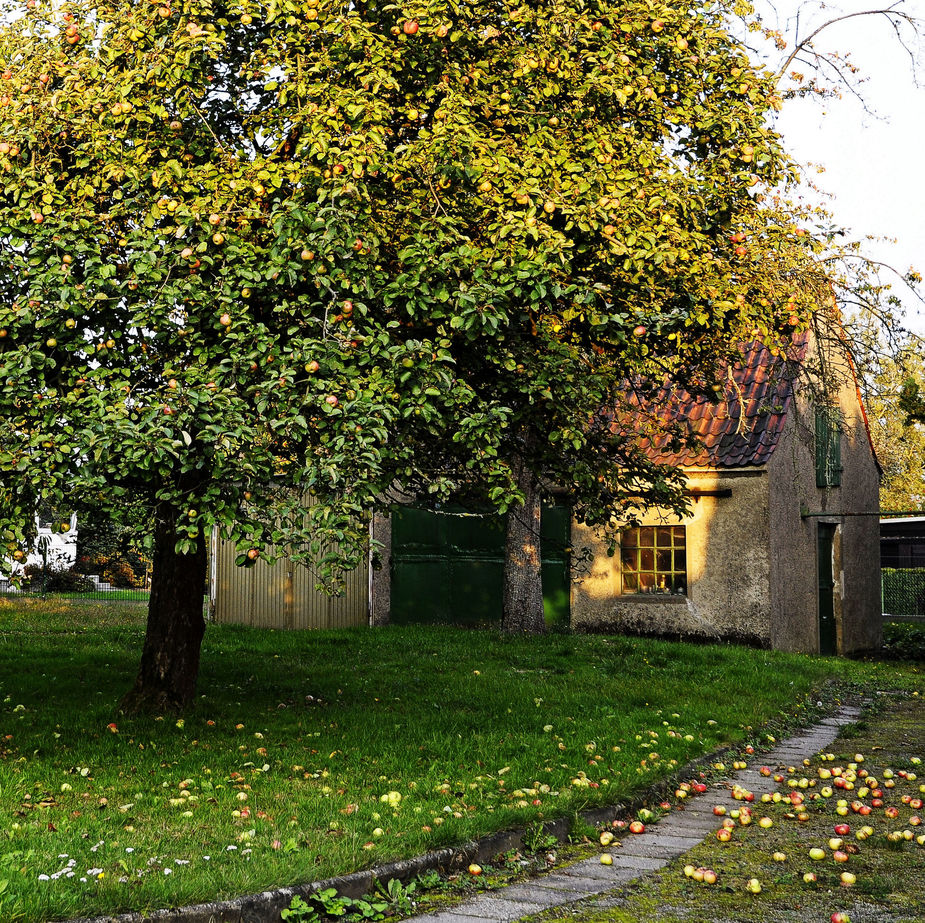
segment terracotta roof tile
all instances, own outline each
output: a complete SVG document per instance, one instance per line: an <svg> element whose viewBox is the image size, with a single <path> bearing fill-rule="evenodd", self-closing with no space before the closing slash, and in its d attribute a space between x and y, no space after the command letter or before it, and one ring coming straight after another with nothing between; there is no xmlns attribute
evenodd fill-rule
<svg viewBox="0 0 925 923"><path fill-rule="evenodd" d="M651 400L630 399L639 409L639 416L630 425L646 421L657 430L673 423L679 424L687 434L687 446L675 452L670 449L671 437L663 434L641 440L640 446L660 462L688 467L735 467L758 466L765 464L777 446L791 402L795 367L806 355L806 340L794 344L788 356L774 356L763 344L756 342L742 345L742 360L731 366L731 378L716 403L701 395L692 395L681 387L666 382Z"/></svg>

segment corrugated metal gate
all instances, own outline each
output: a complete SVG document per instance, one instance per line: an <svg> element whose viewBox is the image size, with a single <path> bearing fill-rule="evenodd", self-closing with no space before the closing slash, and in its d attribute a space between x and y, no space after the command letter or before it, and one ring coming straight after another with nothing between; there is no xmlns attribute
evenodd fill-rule
<svg viewBox="0 0 925 923"><path fill-rule="evenodd" d="M315 589L316 579L310 570L284 559L271 566L260 560L250 567L235 566L236 551L233 542L220 540L214 543L214 559L212 569L212 611L215 622L242 624L256 627L286 629L311 629L367 626L369 606L368 566L366 562L347 576L345 596L330 596Z"/></svg>
<svg viewBox="0 0 925 923"><path fill-rule="evenodd" d="M438 512L406 507L394 508L392 515L391 586L391 623L396 624L441 622L468 625L499 623L501 615L505 525L503 516L467 514L463 507L448 507ZM564 506L543 505L541 543L544 606L548 625L569 625L569 564L570 510Z"/></svg>

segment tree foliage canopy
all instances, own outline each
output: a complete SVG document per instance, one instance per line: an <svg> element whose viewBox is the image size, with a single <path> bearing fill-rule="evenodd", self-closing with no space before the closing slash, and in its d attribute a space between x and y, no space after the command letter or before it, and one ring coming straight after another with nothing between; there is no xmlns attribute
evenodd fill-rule
<svg viewBox="0 0 925 923"><path fill-rule="evenodd" d="M791 174L770 124L779 103L772 76L757 70L726 28L722 4L595 0L417 0L403 4L317 0L162 0L79 0L67 5L30 0L26 14L5 23L0 40L0 380L2 509L9 551L21 540L24 483L117 507L130 497L177 516L177 550L190 550L215 523L248 549L285 541L318 555L327 539L355 559L364 538L356 516L396 483L442 495L470 488L503 509L520 496L513 461L570 489L580 517L602 522L641 497L676 503L679 489L597 411L618 404L627 381L659 380L666 371L692 387L709 390L720 360L737 341L759 336L775 341L807 323L818 294L804 285L814 243L764 197ZM322 498L310 522L294 497L305 489Z"/></svg>

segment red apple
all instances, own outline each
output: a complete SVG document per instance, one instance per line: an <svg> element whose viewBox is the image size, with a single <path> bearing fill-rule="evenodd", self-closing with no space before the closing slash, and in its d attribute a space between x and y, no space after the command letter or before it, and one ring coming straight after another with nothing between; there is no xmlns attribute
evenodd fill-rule
<svg viewBox="0 0 925 923"><path fill-rule="evenodd" d="M638 834L645 832L645 826L642 822L638 821L634 821L629 825L629 829L631 833Z"/></svg>
<svg viewBox="0 0 925 923"><path fill-rule="evenodd" d="M404 34L411 36L416 34L419 29L419 24L415 19L405 21L402 27Z"/></svg>

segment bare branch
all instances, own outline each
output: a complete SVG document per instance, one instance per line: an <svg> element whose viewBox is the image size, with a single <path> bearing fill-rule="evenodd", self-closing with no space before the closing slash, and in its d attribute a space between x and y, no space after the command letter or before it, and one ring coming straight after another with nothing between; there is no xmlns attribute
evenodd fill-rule
<svg viewBox="0 0 925 923"><path fill-rule="evenodd" d="M804 39L798 40L792 52L785 60L776 74L778 81L784 76L792 63L802 51L809 50L812 42L821 32L835 24L851 19L868 16L884 16L898 34L898 21L903 21L911 25L917 33L919 20L897 9L903 1L899 1L886 8L874 10L867 10L843 15L829 20L818 27L808 36ZM904 43L900 35L900 42L906 47ZM817 53L813 52L814 57L818 57Z"/></svg>

